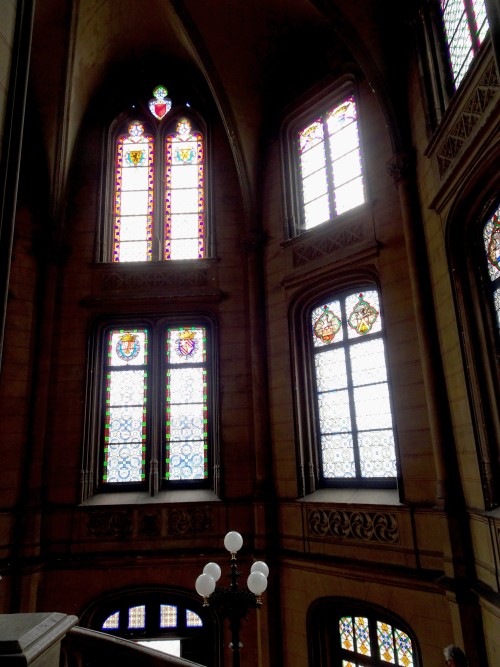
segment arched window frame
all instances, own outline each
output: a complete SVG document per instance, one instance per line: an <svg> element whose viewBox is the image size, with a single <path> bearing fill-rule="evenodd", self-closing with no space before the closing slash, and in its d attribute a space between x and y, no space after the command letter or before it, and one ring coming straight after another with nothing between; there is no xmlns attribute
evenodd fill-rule
<svg viewBox="0 0 500 667"><path fill-rule="evenodd" d="M114 636L135 641L170 639L178 639L181 643L181 657L212 667L219 664L220 642L220 629L218 619L210 608L203 606L197 597L186 594L182 590L166 589L155 587L142 587L112 593L94 602L81 613L80 620L81 626ZM175 626L161 627L160 605L174 606L177 610L177 622ZM145 623L139 627L128 627L129 609L145 607L143 616ZM202 625L189 627L186 622L186 614L188 610L193 612L200 618ZM105 621L115 613L119 614L120 623L118 628L102 628Z"/></svg>
<svg viewBox="0 0 500 667"><path fill-rule="evenodd" d="M368 200L368 192L366 172L364 161L361 102L355 78L351 75L347 75L318 93L307 96L302 103L292 110L285 120L282 129L281 146L284 182L285 238L292 238L334 224L338 224L350 213L365 205ZM327 156L325 165L327 177L331 216L326 221L306 227L305 219L298 135L317 119L321 119L325 128L325 145L328 152L329 141L326 130L326 117L329 112L338 108L351 98L355 106L358 143L356 149L352 149L359 157L359 164L362 187L362 200L337 214L332 208L336 187L333 177L332 162Z"/></svg>
<svg viewBox="0 0 500 667"><path fill-rule="evenodd" d="M420 651L415 634L405 621L385 608L355 600L343 598L324 598L314 602L308 610L307 621L309 644L309 662L316 667L343 667L347 665L359 665L365 667L392 667L396 666L421 667ZM367 619L367 637L371 655L355 650L356 644L353 638L351 650L342 645L339 629L340 619L357 617ZM405 637L401 635L401 647L399 654L395 644L391 647L391 634L393 638L396 631L403 633L411 643L411 661L406 664L405 659L410 660L408 652L404 653ZM379 643L377 632L377 622L385 625ZM385 658L381 657L379 646L390 649ZM392 653L394 661L385 659Z"/></svg>
<svg viewBox="0 0 500 667"><path fill-rule="evenodd" d="M188 489L218 489L219 481L215 478L218 442L217 377L216 322L211 314L183 313L165 317L119 317L97 323L91 335L89 350L88 405L88 424L85 435L83 459L83 478L82 501L97 493L112 493L134 491L143 491L153 495L163 490ZM205 437L206 455L204 478L192 479L167 479L170 444L168 439L167 408L167 375L169 363L166 357L165 339L168 329L173 328L204 328L206 335L206 358L203 366L206 371ZM119 330L128 331L148 329L148 359L137 368L144 371L144 394L147 398L143 404L144 419L142 428L143 450L142 479L124 482L116 481L111 483L105 480L105 467L107 442L109 385L107 360L110 332Z"/></svg>
<svg viewBox="0 0 500 667"><path fill-rule="evenodd" d="M480 194L472 190L453 212L447 228L447 242L460 330L464 368L471 404L472 424L474 432L485 507L490 510L500 505L500 390L500 333L498 319L492 300L493 284L489 275L483 235L484 226L500 205L500 191L498 187L486 194L488 184L481 182ZM489 156L484 169L493 158Z"/></svg>
<svg viewBox="0 0 500 667"><path fill-rule="evenodd" d="M396 425L391 395L390 369L388 364L384 330L377 334L384 344L385 367L388 387L395 458L395 477L372 477L326 478L322 470L322 462L320 430L318 423L318 409L314 365L314 352L312 338L311 315L314 310L323 304L347 294L361 293L365 290L376 290L379 298L380 312L383 320L383 301L380 288L373 278L360 273L358 279L346 276L328 289L322 284L312 289L295 300L290 311L292 344L294 359L294 385L301 389L296 394L295 406L299 486L299 496L310 494L319 488L397 488L400 475ZM352 387L349 379L349 399L352 415Z"/></svg>
<svg viewBox="0 0 500 667"><path fill-rule="evenodd" d="M211 232L210 157L210 144L208 127L201 116L189 107L174 107L163 120L159 121L152 116L143 104L139 104L134 111L121 114L111 125L108 134L107 148L103 168L106 175L103 201L102 220L103 220L99 246L99 262L114 262L126 266L129 262L118 262L115 246L117 203L116 178L117 158L121 138L127 136L131 124L138 121L144 128L144 135L148 136L154 152L154 173L149 179L153 194L151 204L151 220L147 223L152 229L147 241L151 254L151 260L138 260L158 262L189 260L197 261L209 258L213 255L213 236ZM169 190L167 183L168 162L167 153L168 137L176 133L176 125L185 118L191 123L192 132L197 138L200 166L202 173L203 187L198 202L199 208L198 227L203 226L203 238L199 237L197 257L176 257L168 243L167 232L168 223L166 210Z"/></svg>

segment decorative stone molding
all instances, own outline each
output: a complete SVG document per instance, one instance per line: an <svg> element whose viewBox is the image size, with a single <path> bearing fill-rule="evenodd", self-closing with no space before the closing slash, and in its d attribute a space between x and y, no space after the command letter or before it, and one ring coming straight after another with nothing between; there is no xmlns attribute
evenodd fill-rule
<svg viewBox="0 0 500 667"><path fill-rule="evenodd" d="M436 154L440 177L444 176L459 154L463 146L487 111L489 106L493 99L500 91L500 85L497 74L495 62L492 58L486 69L466 101L459 113L457 119L438 147Z"/></svg>
<svg viewBox="0 0 500 667"><path fill-rule="evenodd" d="M293 264L294 268L298 267L336 252L354 246L366 240L366 226L359 222L348 225L341 230L333 230L328 234L319 238L314 238L306 242L302 242L293 248Z"/></svg>
<svg viewBox="0 0 500 667"><path fill-rule="evenodd" d="M397 187L400 183L409 179L413 173L414 167L414 158L407 153L401 153L394 156L387 164L387 170Z"/></svg>
<svg viewBox="0 0 500 667"><path fill-rule="evenodd" d="M170 271L160 271L151 272L139 271L115 272L111 271L103 275L101 286L103 291L114 291L127 290L140 291L161 290L167 288L192 287L205 287L208 283L208 272L206 269L194 270Z"/></svg>
<svg viewBox="0 0 500 667"><path fill-rule="evenodd" d="M88 535L95 537L122 537L131 535L132 531L132 512L125 510L117 510L115 511L105 511L91 512L88 516Z"/></svg>
<svg viewBox="0 0 500 667"><path fill-rule="evenodd" d="M172 509L145 509L121 509L89 511L87 515L87 535L96 538L151 537L157 537L176 536L191 537L197 534L211 531L213 523L211 509L206 508Z"/></svg>
<svg viewBox="0 0 500 667"><path fill-rule="evenodd" d="M191 510L183 509L173 510L168 513L168 524L167 531L169 535L180 535L187 536L210 531L212 527L212 519L211 512L205 508Z"/></svg>
<svg viewBox="0 0 500 667"><path fill-rule="evenodd" d="M308 510L308 530L310 535L325 538L331 537L338 538L359 540L367 542L380 542L388 544L399 544L399 526L396 514L385 512L355 511L321 508Z"/></svg>

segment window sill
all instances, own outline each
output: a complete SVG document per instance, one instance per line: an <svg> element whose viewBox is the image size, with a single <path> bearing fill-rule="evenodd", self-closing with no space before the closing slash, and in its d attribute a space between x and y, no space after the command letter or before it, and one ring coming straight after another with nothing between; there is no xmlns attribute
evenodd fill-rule
<svg viewBox="0 0 500 667"><path fill-rule="evenodd" d="M371 505L402 505L399 499L399 493L397 489L320 489L311 494L298 499L299 502L310 503L348 504Z"/></svg>
<svg viewBox="0 0 500 667"><path fill-rule="evenodd" d="M220 500L213 491L204 489L197 489L195 490L183 490L161 491L153 497L146 492L101 493L93 496L82 503L80 507L101 506L130 505L146 505L192 503L218 502Z"/></svg>

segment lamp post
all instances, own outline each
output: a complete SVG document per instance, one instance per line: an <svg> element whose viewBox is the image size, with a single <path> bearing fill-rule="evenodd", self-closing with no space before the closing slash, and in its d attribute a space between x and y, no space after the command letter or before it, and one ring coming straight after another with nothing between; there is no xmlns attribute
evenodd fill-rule
<svg viewBox="0 0 500 667"><path fill-rule="evenodd" d="M240 630L242 620L247 617L250 608L259 608L263 602L261 596L267 587L267 577L270 570L264 561L254 562L247 580L248 590L239 588L238 579L242 573L238 570L236 557L243 544L243 537L237 532L231 531L224 537L224 546L231 553L229 578L230 582L229 587L216 585L221 575L221 568L216 562L210 562L205 565L203 572L196 580L195 587L198 594L204 598L204 606L210 606L217 610L223 617L228 618L231 632L231 641L229 645L233 653L233 667L240 667L240 649L242 645L240 641Z"/></svg>

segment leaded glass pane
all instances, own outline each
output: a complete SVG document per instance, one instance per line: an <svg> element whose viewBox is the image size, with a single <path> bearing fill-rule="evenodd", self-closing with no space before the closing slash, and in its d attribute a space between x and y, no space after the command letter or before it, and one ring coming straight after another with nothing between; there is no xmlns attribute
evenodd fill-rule
<svg viewBox="0 0 500 667"><path fill-rule="evenodd" d="M376 289L364 292L353 292L312 310L311 317L317 416L320 439L322 474L326 478L392 478L396 476L396 457L385 355L384 341L381 337L382 325L379 309L379 298Z"/></svg>
<svg viewBox="0 0 500 667"><path fill-rule="evenodd" d="M177 627L177 606L161 604L160 607L160 628L173 628Z"/></svg>
<svg viewBox="0 0 500 667"><path fill-rule="evenodd" d="M317 400L321 433L325 434L330 433L346 432L351 430L351 422L349 398L349 392L345 390L322 393L318 393Z"/></svg>
<svg viewBox="0 0 500 667"><path fill-rule="evenodd" d="M394 635L398 664L404 667L413 667L414 663L413 656L413 649L411 640L407 634L396 628L394 628Z"/></svg>
<svg viewBox="0 0 500 667"><path fill-rule="evenodd" d="M147 232L148 220L145 216L135 216L133 217L127 216L120 219L121 228L121 240L122 244L127 241L138 241L145 247L147 246L141 240Z"/></svg>
<svg viewBox="0 0 500 667"><path fill-rule="evenodd" d="M327 121L328 131L330 135L335 135L340 131L350 124L355 122L357 118L354 97L349 97L343 102L327 114Z"/></svg>
<svg viewBox="0 0 500 667"><path fill-rule="evenodd" d="M358 440L360 460L360 469L362 477L369 478L392 478L396 476L395 442L393 433L391 429L362 432L358 432Z"/></svg>
<svg viewBox="0 0 500 667"><path fill-rule="evenodd" d="M326 165L325 146L323 142L301 154L300 161L300 165L302 178L305 178L314 172L324 170Z"/></svg>
<svg viewBox="0 0 500 667"><path fill-rule="evenodd" d="M114 209L113 252L113 261L117 262L132 261L147 261L152 259L152 224L154 205L154 143L152 137L144 133L144 128L142 124L136 121L130 124L128 135L120 136L117 143L115 178ZM141 219L140 223L135 227L135 234L130 238L130 217L137 217ZM128 231L123 235L122 225L128 218ZM140 229L141 236L137 235Z"/></svg>
<svg viewBox="0 0 500 667"><path fill-rule="evenodd" d="M324 435L321 439L322 468L323 474L326 478L352 478L356 477L356 471L354 459L353 439L351 433L341 433L334 435Z"/></svg>
<svg viewBox="0 0 500 667"><path fill-rule="evenodd" d="M180 327L178 328L169 328L167 339L167 358L169 364L195 364L204 363L206 359L206 332L204 328L188 327Z"/></svg>
<svg viewBox="0 0 500 667"><path fill-rule="evenodd" d="M342 663L342 667L359 667L357 663L352 662L349 660L343 660Z"/></svg>
<svg viewBox="0 0 500 667"><path fill-rule="evenodd" d="M340 305L340 301L333 301L314 309L311 316L313 333L313 343L315 347L327 345L333 342L340 342L343 340L344 332L342 325L342 313Z"/></svg>
<svg viewBox="0 0 500 667"><path fill-rule="evenodd" d="M497 317L497 322L499 330L500 330L500 287L493 292L493 302L495 310Z"/></svg>
<svg viewBox="0 0 500 667"><path fill-rule="evenodd" d="M141 629L145 627L146 613L146 608L144 604L139 606L129 608L128 621L128 629Z"/></svg>
<svg viewBox="0 0 500 667"><path fill-rule="evenodd" d="M381 660L385 662L395 663L394 639L393 638L392 626L383 622L377 621L377 635L379 654Z"/></svg>
<svg viewBox="0 0 500 667"><path fill-rule="evenodd" d="M202 627L203 625L202 619L201 619L199 615L192 611L188 609L186 609L186 626L189 627Z"/></svg>
<svg viewBox="0 0 500 667"><path fill-rule="evenodd" d="M207 475L207 457L208 437L207 422L208 408L206 354L206 333L204 328L183 328L168 328L167 338L166 415L166 477L171 480L204 479Z"/></svg>
<svg viewBox="0 0 500 667"><path fill-rule="evenodd" d="M364 655L370 656L371 654L369 632L369 623L367 618L363 617L354 617L354 623L356 646L356 651Z"/></svg>
<svg viewBox="0 0 500 667"><path fill-rule="evenodd" d="M147 359L147 332L143 330L115 330L108 333L107 362L105 408L103 479L105 483L139 482L144 478L145 469L146 416L147 402L147 373L145 366Z"/></svg>
<svg viewBox="0 0 500 667"><path fill-rule="evenodd" d="M356 422L359 430L382 429L392 427L392 421L387 382L378 384L358 387L354 387L353 391L356 414Z"/></svg>
<svg viewBox="0 0 500 667"><path fill-rule="evenodd" d="M334 193L336 214L339 215L364 203L365 199L362 175L346 184L336 188Z"/></svg>
<svg viewBox="0 0 500 667"><path fill-rule="evenodd" d="M489 29L487 17L486 8L484 0L472 0L472 4L475 17L476 21L478 41L479 45L482 43Z"/></svg>
<svg viewBox="0 0 500 667"><path fill-rule="evenodd" d="M350 651L355 651L354 640L354 630L353 621L352 617L343 617L339 619L339 633L340 643L343 648Z"/></svg>
<svg viewBox="0 0 500 667"><path fill-rule="evenodd" d="M118 611L109 616L102 625L102 630L108 630L119 629L120 612Z"/></svg>
<svg viewBox="0 0 500 667"><path fill-rule="evenodd" d="M500 277L500 206L493 216L486 223L483 230L483 238L487 261L487 265L490 279L493 281Z"/></svg>
<svg viewBox="0 0 500 667"><path fill-rule="evenodd" d="M377 383L387 381L387 374L385 360L384 341L380 338L360 342L351 346L349 352L351 365L352 381L354 386Z"/></svg>
<svg viewBox="0 0 500 667"><path fill-rule="evenodd" d="M171 241L170 246L170 256L172 260L179 259L191 259L194 253L198 252L198 243L197 239L176 239Z"/></svg>
<svg viewBox="0 0 500 667"><path fill-rule="evenodd" d="M169 260L182 259L197 259L205 256L204 152L203 139L201 133L193 132L190 121L184 118L177 124L176 133L168 136L166 144L166 188L165 205L164 258ZM178 239L175 243L172 239Z"/></svg>
<svg viewBox="0 0 500 667"><path fill-rule="evenodd" d="M347 154L332 163L333 176L336 189L337 188L361 175L361 165L359 151L355 150Z"/></svg>
<svg viewBox="0 0 500 667"><path fill-rule="evenodd" d="M316 387L319 392L330 391L347 387L347 372L345 358L345 348L336 348L317 354L315 358L316 380Z"/></svg>
<svg viewBox="0 0 500 667"><path fill-rule="evenodd" d="M312 228L330 219L330 214L329 199L327 195L325 195L305 205L304 207L305 225L306 229Z"/></svg>
<svg viewBox="0 0 500 667"><path fill-rule="evenodd" d="M321 196L326 194L328 190L326 174L326 170L321 170L313 173L309 176L303 179L302 186L303 184L303 196L305 204Z"/></svg>
<svg viewBox="0 0 500 667"><path fill-rule="evenodd" d="M358 338L366 335L380 332L382 328L378 292L374 290L369 290L362 293L354 293L348 296L345 301L348 320L348 334L349 338Z"/></svg>
<svg viewBox="0 0 500 667"><path fill-rule="evenodd" d="M489 29L484 0L441 0L445 35L450 57L450 63L456 88L459 85L469 68L475 54ZM470 8L470 15L466 10L466 3Z"/></svg>
<svg viewBox="0 0 500 667"><path fill-rule="evenodd" d="M321 119L318 119L299 132L298 139L299 137L299 151L301 155L315 146L322 143L324 140L323 124Z"/></svg>
<svg viewBox="0 0 500 667"><path fill-rule="evenodd" d="M359 147L359 136L357 123L352 122L336 134L334 138L331 139L330 144L330 152L332 161L335 161L344 155Z"/></svg>

